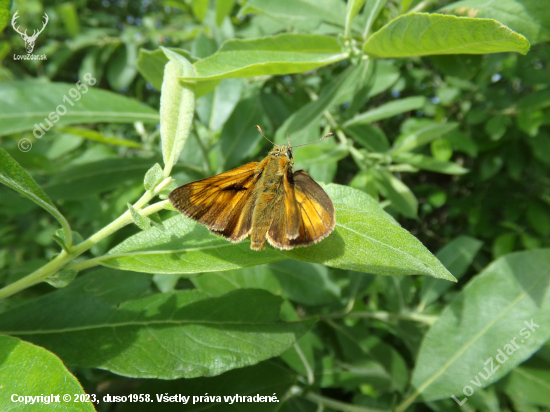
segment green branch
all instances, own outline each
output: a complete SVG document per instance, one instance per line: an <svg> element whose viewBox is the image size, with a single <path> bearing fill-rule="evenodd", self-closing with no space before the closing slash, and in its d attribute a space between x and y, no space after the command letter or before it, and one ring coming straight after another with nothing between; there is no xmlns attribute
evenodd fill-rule
<svg viewBox="0 0 550 412"><path fill-rule="evenodd" d="M51 261L35 271L21 279L0 289L0 299L8 297L25 289L43 281L48 277L53 275L83 253L102 240L132 222L132 218L129 209L118 218L79 244L72 248L68 252L64 250ZM153 189L145 192L143 196L133 205L136 210L139 210L162 191L171 181L171 177L167 177ZM161 201L142 210L141 214L145 216L161 210L168 201ZM94 266L94 265L87 266L82 262L72 266L71 269L80 265L82 268Z"/></svg>

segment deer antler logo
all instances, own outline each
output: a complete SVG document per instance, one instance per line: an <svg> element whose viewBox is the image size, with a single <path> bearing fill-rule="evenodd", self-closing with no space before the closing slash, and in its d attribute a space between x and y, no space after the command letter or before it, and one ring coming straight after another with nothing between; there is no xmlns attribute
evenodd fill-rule
<svg viewBox="0 0 550 412"><path fill-rule="evenodd" d="M39 34L43 31L49 20L47 13L44 14L45 20L42 27L39 31L35 30L32 36L27 36L27 29L24 33L19 30L19 27L15 26L18 15L18 11L17 10L12 19L12 25L15 31L16 32L21 35L25 43L25 46L27 53L32 53L35 45L35 42Z"/></svg>

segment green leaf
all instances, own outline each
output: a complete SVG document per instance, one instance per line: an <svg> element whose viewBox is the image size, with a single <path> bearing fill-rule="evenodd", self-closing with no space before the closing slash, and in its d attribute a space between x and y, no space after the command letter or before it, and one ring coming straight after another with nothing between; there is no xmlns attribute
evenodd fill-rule
<svg viewBox="0 0 550 412"><path fill-rule="evenodd" d="M368 38L373 24L380 12L386 4L388 0L367 0L365 7L365 14L367 18L366 26L363 34L363 38Z"/></svg>
<svg viewBox="0 0 550 412"><path fill-rule="evenodd" d="M268 75L278 75L304 72L345 59L348 55L341 52L341 48L336 38L320 35L296 34L282 34L277 36L246 40L231 40L224 43L217 53L195 63L196 77L183 76L182 79L202 81L236 77L246 77Z"/></svg>
<svg viewBox="0 0 550 412"><path fill-rule="evenodd" d="M525 111L533 111L550 107L550 90L543 90L535 91L523 97L518 101L517 106L518 110Z"/></svg>
<svg viewBox="0 0 550 412"><path fill-rule="evenodd" d="M73 374L69 372L61 360L56 356L45 349L13 337L0 335L0 353L2 353L2 368L0 368L0 381L2 381L2 391L0 391L0 404L6 410L62 410L60 406L64 404L62 396L69 393L71 397L70 410L75 411L95 412L94 408L90 402L73 402L76 395L85 395L85 391ZM42 394L44 397L52 395L61 397L58 399L48 399L52 402L47 405L39 398ZM25 405L25 397L32 397L35 402L34 406ZM15 398L11 396L16 394Z"/></svg>
<svg viewBox="0 0 550 412"><path fill-rule="evenodd" d="M28 198L48 212L60 223L64 230L70 230L68 223L63 215L59 211L47 195L16 161L3 149L0 148L0 182Z"/></svg>
<svg viewBox="0 0 550 412"><path fill-rule="evenodd" d="M463 387L470 386L475 393L476 387L485 387L497 381L539 349L550 337L550 329L533 325L547 325L550 321L550 293L548 273L550 262L550 249L515 253L499 259L470 281L456 299L445 309L437 322L431 327L423 341L412 380L413 394L405 404L419 396L424 400L447 398L452 394L463 400Z"/></svg>
<svg viewBox="0 0 550 412"><path fill-rule="evenodd" d="M151 227L151 221L147 216L143 216L137 211L134 208L129 202L127 206L130 212L133 221L135 225L139 227L140 229L145 231Z"/></svg>
<svg viewBox="0 0 550 412"><path fill-rule="evenodd" d="M182 56L167 49L162 49L169 60L165 67L161 93L160 114L162 150L165 167L164 168L164 176L169 177L173 166L179 157L182 151L193 125L193 119L195 104L194 82L183 82L179 79L183 76L192 79L195 73L192 65Z"/></svg>
<svg viewBox="0 0 550 412"><path fill-rule="evenodd" d="M470 80L481 70L483 59L483 55L460 55L436 55L431 57L431 59L440 70L445 74L466 80Z"/></svg>
<svg viewBox="0 0 550 412"><path fill-rule="evenodd" d="M428 126L407 134L399 136L395 141L392 148L387 152L392 156L403 153L424 145L436 139L458 127L458 123L449 122L451 123L436 124L432 124Z"/></svg>
<svg viewBox="0 0 550 412"><path fill-rule="evenodd" d="M503 388L507 394L509 396L516 401L520 400L527 403L543 406L550 407L550 362L542 356L535 356L511 372L504 381Z"/></svg>
<svg viewBox="0 0 550 412"><path fill-rule="evenodd" d="M32 301L0 315L0 329L2 333L19 336L55 352L69 365L106 369L120 375L143 378L171 379L218 375L229 370L255 364L263 360L279 355L294 344L317 320L311 319L299 322L282 322L279 317L281 298L261 290L239 290L220 297L209 298L195 289L157 294L121 302L115 287L120 288L123 280L132 284L135 274L121 275L98 271L100 275L90 274L66 288ZM86 341L86 351L82 351L82 343Z"/></svg>
<svg viewBox="0 0 550 412"><path fill-rule="evenodd" d="M452 158L453 152L452 142L444 138L440 138L431 142L430 147L431 152L433 156L436 160L443 161L445 162Z"/></svg>
<svg viewBox="0 0 550 412"><path fill-rule="evenodd" d="M395 162L405 163L420 169L441 173L453 175L458 175L467 173L469 169L466 169L456 163L444 161L420 154L406 152L404 153L400 153L392 157Z"/></svg>
<svg viewBox="0 0 550 412"><path fill-rule="evenodd" d="M276 1L266 0L249 0L239 13L239 17L252 13L261 13L285 24L306 29L311 29L316 27L323 21L332 23L336 25L343 26L346 18L346 7L343 2L336 0L325 0L321 1L309 0L280 0Z"/></svg>
<svg viewBox="0 0 550 412"><path fill-rule="evenodd" d="M191 5L193 13L197 19L201 22L203 22L203 21L206 16L208 9L209 4L209 0L192 0Z"/></svg>
<svg viewBox="0 0 550 412"><path fill-rule="evenodd" d="M306 168L314 166L326 166L331 163L334 163L346 157L349 153L348 149L345 145L339 144L335 144L328 142L330 143L311 145L295 150L299 151L295 159L295 169Z"/></svg>
<svg viewBox="0 0 550 412"><path fill-rule="evenodd" d="M466 15L471 17L490 18L495 20L526 36L533 45L549 41L550 39L550 11L546 4L537 0L466 0L464 1L458 1L441 8L440 11L448 11L460 15Z"/></svg>
<svg viewBox="0 0 550 412"><path fill-rule="evenodd" d="M437 252L436 256L457 280L463 276L481 247L483 242L471 237L465 236L459 236L450 242ZM452 284L433 278L424 278L420 294L420 302L419 307L423 309L425 306L434 301L446 291L449 289Z"/></svg>
<svg viewBox="0 0 550 412"><path fill-rule="evenodd" d="M351 23L354 18L358 13L364 4L366 0L350 0L347 5L346 17L345 22L345 33L344 37L349 39L351 28Z"/></svg>
<svg viewBox="0 0 550 412"><path fill-rule="evenodd" d="M392 61L380 60L375 60L375 64L374 81L369 90L367 97L372 97L377 95L383 92L388 89L395 84L400 77L400 72Z"/></svg>
<svg viewBox="0 0 550 412"><path fill-rule="evenodd" d="M542 236L546 236L550 235L550 209L548 205L534 201L529 201L526 213L526 218L533 230Z"/></svg>
<svg viewBox="0 0 550 412"><path fill-rule="evenodd" d="M211 233L203 226L182 216L173 217L163 222L166 228L164 232L153 229L139 233L127 239L101 258L101 264L118 269L154 273L192 274L202 272L227 270L274 262L288 258L367 273L390 275L422 274L450 280L455 280L435 257L415 238L402 228L380 208L377 202L363 192L348 187L331 184L323 186L334 203L336 211L336 228L333 234L318 244L283 252L268 247L260 252L250 250L248 239L235 244ZM369 250L368 255L363 252Z"/></svg>
<svg viewBox="0 0 550 412"><path fill-rule="evenodd" d="M53 275L49 276L44 281L56 288L63 288L67 286L74 281L78 273L77 271L69 269L63 269ZM77 242L74 243L77 244Z"/></svg>
<svg viewBox="0 0 550 412"><path fill-rule="evenodd" d="M145 190L152 190L161 182L163 177L162 168L158 163L154 163L156 164L150 169L147 172L144 179L144 186Z"/></svg>
<svg viewBox="0 0 550 412"><path fill-rule="evenodd" d="M261 134L253 127L257 124L258 119L261 115L260 106L256 97L252 97L240 101L222 129L219 141L224 160L221 170L226 170L241 165L243 160L255 153L259 143L263 138Z"/></svg>
<svg viewBox="0 0 550 412"><path fill-rule="evenodd" d="M252 411L257 410L264 412L276 412L280 407L285 395L292 385L296 383L296 375L288 369L271 362L267 361L256 365L227 372L219 376L190 379L181 379L173 381L153 380L146 380L140 383L135 389L135 394L149 394L151 399L156 400L157 394L181 394L189 398L187 404L183 406L181 402L166 402L162 404L162 412L198 411L220 412L248 410ZM134 403L127 402L117 412L151 412L151 405L146 402ZM253 398L257 395L262 396L265 402L248 405L243 405L234 397L238 395ZM198 402L200 396L204 397L206 393L221 397L221 402ZM273 402L266 401L266 396L272 397ZM225 401L224 396L230 396L231 400ZM197 401L193 404L194 396ZM277 400L273 399L274 395Z"/></svg>
<svg viewBox="0 0 550 412"><path fill-rule="evenodd" d="M357 124L344 127L344 132L352 137L356 142L360 144L368 150L372 152L377 152L381 153L386 152L390 148L388 140L385 134L380 128L367 124Z"/></svg>
<svg viewBox="0 0 550 412"><path fill-rule="evenodd" d="M114 52L109 61L107 71L107 80L112 89L119 90L129 87L137 73L136 62L138 54L137 45L134 43L125 41Z"/></svg>
<svg viewBox="0 0 550 412"><path fill-rule="evenodd" d="M270 271L279 282L281 286L283 296L288 299L306 305L322 305L337 302L341 299L341 291L334 279L330 274L329 269L324 266L316 264L288 260L274 263L269 265Z"/></svg>
<svg viewBox="0 0 550 412"><path fill-rule="evenodd" d="M317 337L313 333L309 332L302 336L298 342L294 346L283 353L280 358L290 367L301 375L308 376L308 379L313 378L315 371L315 359L313 345L319 341ZM289 302L285 302L291 309L296 317L295 310L291 306ZM285 304L284 303L283 309L284 311Z"/></svg>
<svg viewBox="0 0 550 412"><path fill-rule="evenodd" d="M68 35L73 38L79 34L81 30L80 27L78 15L75 5L71 3L61 3L57 8L60 15L60 19L63 23L65 29Z"/></svg>
<svg viewBox="0 0 550 412"><path fill-rule="evenodd" d="M76 91L75 84L57 83L39 83L32 81L0 82L0 94L2 98L0 102L0 135L6 135L18 132L33 130L35 137L40 138L44 136L52 125L57 126L80 123L117 122L130 123L140 121L151 123L157 123L159 119L157 112L139 102L120 95L90 86L85 94L81 93L81 98L77 103L68 93L74 87ZM61 105L67 109L65 114L60 116L56 111ZM65 95L75 106L64 100ZM42 129L37 128L41 125ZM62 108L59 113L63 112Z"/></svg>
<svg viewBox="0 0 550 412"><path fill-rule="evenodd" d="M361 124L368 124L383 119L389 118L399 114L422 108L426 102L426 98L422 96L416 96L412 97L409 97L386 103L376 108L357 115L343 124L344 128L350 126Z"/></svg>
<svg viewBox="0 0 550 412"><path fill-rule="evenodd" d="M280 283L270 269L270 265L259 265L257 266L221 272L207 272L190 278L190 280L197 289L210 296L220 296L238 289L260 289L268 291L275 295L281 295L282 291Z"/></svg>
<svg viewBox="0 0 550 412"><path fill-rule="evenodd" d="M373 57L379 57L383 58L449 54L481 54L505 52L517 52L525 55L529 50L529 42L524 37L498 22L490 19L478 19L438 14L416 13L409 13L396 18L387 24L369 38L363 47L364 52Z"/></svg>
<svg viewBox="0 0 550 412"><path fill-rule="evenodd" d="M361 326L349 327L332 324L335 330L336 334L343 357L343 367L348 370L355 372L356 375L354 380L358 383L371 383L379 389L404 391L409 379L409 374L406 363L398 351L383 342L378 337L374 336Z"/></svg>
<svg viewBox="0 0 550 412"><path fill-rule="evenodd" d="M235 4L235 0L225 0L223 1L216 1L216 24L219 28L221 26L226 17L230 16L231 12L232 11Z"/></svg>
<svg viewBox="0 0 550 412"><path fill-rule="evenodd" d="M409 188L400 180L391 173L384 170L371 170L377 184L377 188L384 197L391 201L391 205L400 213L409 218L414 218L417 216L418 208L418 202L415 196Z"/></svg>
<svg viewBox="0 0 550 412"><path fill-rule="evenodd" d="M101 143L114 145L118 146L131 147L136 148L143 149L143 145L137 142L131 140L105 136L105 135L101 133L94 130L89 129L77 128L65 127L60 129L60 131L72 134L78 136L82 137L85 139Z"/></svg>
<svg viewBox="0 0 550 412"><path fill-rule="evenodd" d="M242 79L226 79L221 81L214 91L213 95L211 108L208 122L206 123L211 131L217 131L223 126L235 109L240 100L244 86Z"/></svg>

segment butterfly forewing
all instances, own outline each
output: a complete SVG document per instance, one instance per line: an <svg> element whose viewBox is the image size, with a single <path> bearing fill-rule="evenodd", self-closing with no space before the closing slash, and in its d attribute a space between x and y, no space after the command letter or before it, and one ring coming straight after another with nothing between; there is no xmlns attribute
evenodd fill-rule
<svg viewBox="0 0 550 412"><path fill-rule="evenodd" d="M186 216L198 221L214 231L223 232L239 216L245 203L249 202L249 198L253 191L257 178L254 173L259 162L252 162L240 167L215 176L184 185L174 190L169 196L170 201L177 210Z"/></svg>

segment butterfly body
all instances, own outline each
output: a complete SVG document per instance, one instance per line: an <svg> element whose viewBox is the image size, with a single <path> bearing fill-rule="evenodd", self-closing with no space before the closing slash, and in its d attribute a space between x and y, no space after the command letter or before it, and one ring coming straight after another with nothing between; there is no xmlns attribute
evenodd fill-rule
<svg viewBox="0 0 550 412"><path fill-rule="evenodd" d="M321 187L303 170L292 172L293 158L290 146L275 145L266 158L259 162L252 162L221 174L184 185L176 189L168 197L173 206L183 214L203 224L214 233L221 235L233 242L238 242L250 235L252 250L263 250L267 241L275 248L286 250L319 242L331 233L335 226L334 208L330 199Z"/></svg>

